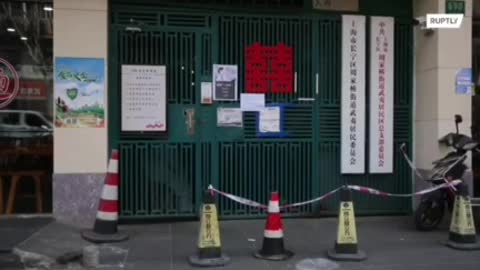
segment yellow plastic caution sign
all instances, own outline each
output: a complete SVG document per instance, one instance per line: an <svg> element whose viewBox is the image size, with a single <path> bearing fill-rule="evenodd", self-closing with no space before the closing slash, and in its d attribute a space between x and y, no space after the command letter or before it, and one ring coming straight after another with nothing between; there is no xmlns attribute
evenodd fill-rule
<svg viewBox="0 0 480 270"><path fill-rule="evenodd" d="M198 247L202 248L221 247L220 236L217 215L217 210L215 204L204 204L202 208L200 231L198 242Z"/></svg>
<svg viewBox="0 0 480 270"><path fill-rule="evenodd" d="M474 235L476 234L471 205L470 198L461 196L456 196L454 206L452 218L450 226L450 231L456 233L460 235Z"/></svg>
<svg viewBox="0 0 480 270"><path fill-rule="evenodd" d="M357 240L356 227L354 211L353 202L342 202L339 213L339 223L337 237L337 244L357 244Z"/></svg>

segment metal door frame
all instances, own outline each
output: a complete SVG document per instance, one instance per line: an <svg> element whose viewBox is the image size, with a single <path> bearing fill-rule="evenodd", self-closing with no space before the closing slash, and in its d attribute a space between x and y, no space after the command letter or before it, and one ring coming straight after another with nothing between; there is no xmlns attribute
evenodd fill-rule
<svg viewBox="0 0 480 270"><path fill-rule="evenodd" d="M343 182L350 181L357 182L349 176L345 176L325 175L321 170L321 166L329 166L324 164L319 166L315 165L324 157L323 149L334 147L336 139L332 141L321 139L325 131L322 127L320 114L327 113L331 113L336 114L335 104L323 104L320 99L320 95L316 95L313 106L313 119L314 123L313 130L313 137L311 141L314 148L312 155L312 182L313 194L319 194L321 188L321 182L326 179L318 179L323 176L327 178L334 177ZM120 107L117 105L120 100L114 90L120 88L119 81L119 75L117 72L119 65L117 61L118 52L114 41L117 41L119 37L119 31L125 26L112 25L109 46L109 102L116 106L109 106L110 122L109 120L109 145L110 149L115 146L115 142L119 142L119 136L118 131L113 128L117 125L110 123L113 120L112 115L118 116L118 111ZM203 14L210 17L212 25L210 30L196 29L195 34L196 54L198 58L201 53L201 45L197 44L201 41L198 36L202 33L211 33L211 37L212 63L216 63L219 59L219 47L218 18L225 15L232 16L248 16L248 14L235 12L215 13L217 12L209 13L206 11L188 11L194 14ZM321 20L335 18L339 18L341 14L324 14L320 16L307 14L290 16L286 14L277 13L268 15L288 18L303 19L308 18L313 23L312 32L312 40L314 47L320 48L320 31L319 24ZM200 203L202 185L205 185L202 175L200 162L201 156L201 149L203 142L199 139L195 139L194 143L196 151L196 170L194 173L197 180L195 182L195 200L196 204L195 209L197 214ZM218 186L219 170L214 170L215 164L219 164L219 141L211 141L211 152L213 153L210 166L212 167L211 176L213 184ZM412 124L411 120L412 112L412 93L410 90L410 104L404 104L408 106L409 122L409 127L407 133L407 138L403 135L401 141L406 141L410 144L409 151L411 151L412 133ZM200 94L200 82L204 79L209 79L201 77L200 72L196 72L195 80L196 82L196 92ZM321 70L321 63L317 60L312 63L312 71L318 74ZM195 103L190 105L198 111L200 105L200 97L197 93ZM185 28L165 27L161 31L185 31ZM160 14L163 12L179 11L179 9L156 9L156 13ZM411 59L413 64L413 49L409 48L404 54ZM313 51L312 59L320 59L319 49ZM158 31L158 27L142 26L142 28L151 31ZM408 67L410 75L410 81L406 84L412 84L411 79L413 75L413 66ZM149 9L135 7L135 12L140 13ZM369 198L364 200L363 204L367 205L374 200ZM335 212L336 205L328 204L332 209L331 214ZM201 61L195 61L195 68L198 69ZM361 178L372 178L367 173ZM334 109L330 112L324 110L329 108ZM401 19L395 21L398 23L403 23ZM316 78L313 75L311 79L315 82ZM377 214L384 211L374 210ZM411 207L407 207L405 211L409 211ZM336 66L341 65L337 60ZM399 139L395 138L395 144ZM385 210L387 212L393 212L390 210ZM411 187L411 182L407 184ZM375 180L379 177L373 177ZM361 214L362 210L357 212ZM403 130L402 134L406 134ZM261 14L257 12L256 15Z"/></svg>

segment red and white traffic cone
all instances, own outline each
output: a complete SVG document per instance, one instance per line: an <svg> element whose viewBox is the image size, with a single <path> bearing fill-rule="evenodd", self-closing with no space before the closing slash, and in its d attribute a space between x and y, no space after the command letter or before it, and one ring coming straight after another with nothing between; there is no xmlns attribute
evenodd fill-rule
<svg viewBox="0 0 480 270"><path fill-rule="evenodd" d="M264 239L262 249L256 252L254 256L261 259L272 260L285 260L291 257L294 253L285 249L283 239L283 225L281 217L279 203L280 197L278 192L272 192L268 207L268 214L266 226L264 232Z"/></svg>
<svg viewBox="0 0 480 270"><path fill-rule="evenodd" d="M118 168L119 154L117 150L112 150L111 158L109 162L108 171L102 191L96 218L93 230L84 231L81 236L87 240L95 243L118 242L128 239L128 235L118 231L117 227L118 223L118 193L119 181Z"/></svg>

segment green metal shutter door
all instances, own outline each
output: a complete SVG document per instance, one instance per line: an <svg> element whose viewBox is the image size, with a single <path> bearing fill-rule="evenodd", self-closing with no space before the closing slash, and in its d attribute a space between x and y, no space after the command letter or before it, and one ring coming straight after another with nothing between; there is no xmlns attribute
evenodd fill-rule
<svg viewBox="0 0 480 270"><path fill-rule="evenodd" d="M121 151L121 217L127 218L195 216L199 205L200 193L211 182L220 189L266 203L270 192L275 189L281 192L283 203L302 201L322 194L345 183L361 184L393 192L409 192L411 188L409 169L399 154L395 154L395 174L387 176L364 175L355 177L340 176L340 74L341 20L339 15L301 16L228 14L188 13L175 10L116 7L113 13L110 65L110 105L110 138L113 145L119 144ZM238 106L238 103L219 102L211 106L199 105L199 85L201 81L210 81L212 63L239 64L240 75L239 90L243 90L244 48L256 40L268 46L283 42L295 48L295 68L298 78L297 93L290 95L266 95L269 102L290 104L286 111L286 127L289 137L285 139L256 139L256 115L244 113L244 129L216 128L216 110L218 106ZM126 136L119 133L120 64L167 64L169 105L169 138L165 139ZM410 147L411 137L412 34L410 25L397 19L395 37L395 148L405 141ZM356 209L359 214L388 213L401 213L409 210L410 200L382 199L356 194ZM221 198L218 204L222 218L253 217L263 214L257 210L243 206ZM324 213L334 213L338 202L333 198L324 204L294 209L287 214L292 216L316 214L320 206ZM188 108L195 109L200 125L195 137L187 136L183 111ZM123 30L132 17L143 23L144 32L134 37ZM315 75L319 75L319 95L315 94ZM299 102L298 97L315 98L315 102Z"/></svg>

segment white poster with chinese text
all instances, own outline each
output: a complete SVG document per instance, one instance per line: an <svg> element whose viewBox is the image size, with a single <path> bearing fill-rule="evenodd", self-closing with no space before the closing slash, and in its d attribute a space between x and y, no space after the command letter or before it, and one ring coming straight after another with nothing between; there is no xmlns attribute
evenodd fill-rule
<svg viewBox="0 0 480 270"><path fill-rule="evenodd" d="M364 16L356 16L344 15L342 18L342 105L341 154L341 174L360 174L365 172L365 134L366 130L365 123L365 105L365 99L366 39L366 20Z"/></svg>
<svg viewBox="0 0 480 270"><path fill-rule="evenodd" d="M370 173L393 173L393 148L394 94L394 18L390 17L371 17L370 64L370 150L369 169Z"/></svg>
<svg viewBox="0 0 480 270"><path fill-rule="evenodd" d="M121 103L122 107L121 112L122 117L121 126L123 131L166 131L167 126L166 119L166 66L122 65L121 90Z"/></svg>
<svg viewBox="0 0 480 270"><path fill-rule="evenodd" d="M281 131L281 116L280 107L265 107L265 108L259 111L259 132L262 133L273 133L277 132L277 133Z"/></svg>
<svg viewBox="0 0 480 270"><path fill-rule="evenodd" d="M243 127L243 112L241 109L237 108L226 108L218 107L217 110L217 126L220 127Z"/></svg>

